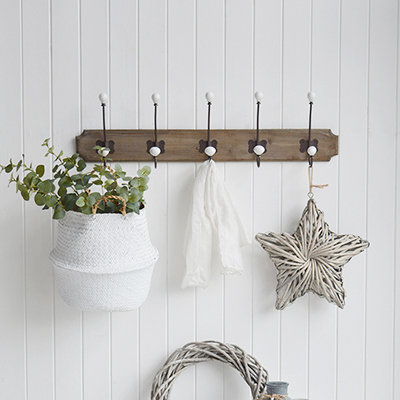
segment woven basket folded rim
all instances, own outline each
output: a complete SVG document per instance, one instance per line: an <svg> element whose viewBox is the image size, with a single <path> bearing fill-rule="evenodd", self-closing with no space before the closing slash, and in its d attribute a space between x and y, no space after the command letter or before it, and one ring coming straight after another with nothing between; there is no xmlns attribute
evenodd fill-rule
<svg viewBox="0 0 400 400"><path fill-rule="evenodd" d="M124 216L118 213L102 214L92 214L88 215L72 211L68 211L65 217L59 221L59 228L56 247L51 252L49 258L54 265L64 268L85 273L120 273L145 268L155 263L159 257L158 251L151 243L147 226L147 219L145 209L141 209L140 214L129 213ZM90 251L94 252L90 257L85 259L86 255ZM86 247L81 243L86 240ZM119 250L117 245L121 245Z"/></svg>

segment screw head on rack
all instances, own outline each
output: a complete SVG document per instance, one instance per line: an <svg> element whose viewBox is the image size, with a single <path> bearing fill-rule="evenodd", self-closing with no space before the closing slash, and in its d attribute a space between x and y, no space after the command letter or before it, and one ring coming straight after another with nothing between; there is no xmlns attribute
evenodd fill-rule
<svg viewBox="0 0 400 400"><path fill-rule="evenodd" d="M253 150L256 155L258 156L262 155L265 151L266 150L264 146L260 145L256 145Z"/></svg>
<svg viewBox="0 0 400 400"><path fill-rule="evenodd" d="M155 146L154 146L150 148L149 152L153 157L157 157L161 152L161 149L159 147Z"/></svg>
<svg viewBox="0 0 400 400"><path fill-rule="evenodd" d="M207 102L211 103L214 97L214 96L213 92L210 91L205 94L205 95Z"/></svg>
<svg viewBox="0 0 400 400"><path fill-rule="evenodd" d="M263 94L261 91L256 91L258 92L255 92L254 96L258 103L259 102L260 102L264 95Z"/></svg>
<svg viewBox="0 0 400 400"><path fill-rule="evenodd" d="M154 104L157 104L160 99L160 94L158 93L153 93L151 97L152 97L152 100Z"/></svg>
<svg viewBox="0 0 400 400"><path fill-rule="evenodd" d="M99 99L101 103L102 104L106 104L108 99L108 97L106 93L102 93L99 95Z"/></svg>
<svg viewBox="0 0 400 400"><path fill-rule="evenodd" d="M316 98L316 93L312 91L310 91L307 95L308 99L310 103L313 103Z"/></svg>
<svg viewBox="0 0 400 400"><path fill-rule="evenodd" d="M216 152L216 148L212 146L207 146L204 151L204 152L207 156L212 157Z"/></svg>
<svg viewBox="0 0 400 400"><path fill-rule="evenodd" d="M313 157L317 152L317 148L314 146L310 146L309 148L308 146L307 152L309 156Z"/></svg>

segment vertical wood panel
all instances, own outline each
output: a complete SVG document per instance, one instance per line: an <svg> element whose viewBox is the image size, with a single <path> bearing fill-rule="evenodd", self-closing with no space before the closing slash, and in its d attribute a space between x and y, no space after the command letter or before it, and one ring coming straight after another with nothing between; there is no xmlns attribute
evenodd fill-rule
<svg viewBox="0 0 400 400"><path fill-rule="evenodd" d="M270 163L262 162L259 169L253 162L254 177L253 198L253 221L254 227L251 237L253 249L252 263L253 267L253 354L268 371L270 375L270 380L280 380L280 312L275 309L276 291L276 269L266 253L254 238L255 233L272 231L281 232L280 219L281 195L280 185L281 181L281 163ZM260 128L280 127L281 122L282 66L282 4L278 2L272 2L256 1L254 12L255 20L254 91L262 91L264 95L260 108ZM256 116L256 106L253 115Z"/></svg>
<svg viewBox="0 0 400 400"><path fill-rule="evenodd" d="M366 185L367 163L367 97L368 89L367 85L368 65L368 2L362 0L353 2L342 2L341 19L341 73L340 96L340 126L339 187L339 213L338 227L341 233L352 233L366 238ZM347 294L345 310L339 312L338 319L338 353L337 398L356 397L365 398L364 387L365 341L365 287L366 271L365 266L366 253L361 254L353 259L349 265L344 268L343 277ZM356 20L353 15L359 15Z"/></svg>
<svg viewBox="0 0 400 400"><path fill-rule="evenodd" d="M253 3L246 1L226 2L225 40L226 44L225 53L225 82L226 128L247 128L253 126L253 73L254 31L253 26L254 22ZM225 276L225 342L234 343L251 353L252 349L252 294L251 246L242 247L243 267L243 274L239 276ZM253 230L252 217L252 203L248 193L252 192L253 183L252 164L225 163L225 180L248 236ZM248 399L250 394L248 388L238 382L236 373L230 369L225 369L225 398L239 397ZM241 297L238 293L247 293ZM247 142L242 144L247 147ZM241 328L237 329L239 323Z"/></svg>
<svg viewBox="0 0 400 400"><path fill-rule="evenodd" d="M283 127L307 126L308 118L308 104L306 96L310 86L310 1L303 0L296 2L284 2L283 15L283 104L282 108L283 122ZM281 327L282 331L281 336L282 345L281 360L281 379L290 383L290 393L307 393L308 385L308 355L309 313L308 304L310 295L306 295L295 302L282 312ZM282 173L282 231L292 233L296 228L302 212L307 202L307 164L284 163Z"/></svg>
<svg viewBox="0 0 400 400"><path fill-rule="evenodd" d="M152 167L149 185L150 189L146 195L148 220L150 236L154 245L159 249L160 257L155 266L148 298L139 311L140 315L140 398L149 398L152 381L157 370L162 366L168 354L167 343L168 334L167 329L168 308L167 285L167 262L168 252L167 247L168 241L167 228L168 218L167 176L168 166L164 163L160 162L156 170ZM166 3L154 1L138 2L138 88L139 122L140 128L154 129L153 118L154 108L151 98L152 93L157 92L161 95L157 111L159 127L166 127Z"/></svg>
<svg viewBox="0 0 400 400"><path fill-rule="evenodd" d="M110 69L110 127L115 128L138 127L137 106L137 1L132 1L109 2L110 36L110 57L109 61ZM122 399L127 398L138 399L140 387L137 383L139 379L140 360L139 341L139 309L129 312L116 312L112 314L111 323L111 399ZM138 167L138 163L124 163L123 167L130 176L135 176Z"/></svg>
<svg viewBox="0 0 400 400"><path fill-rule="evenodd" d="M90 127L101 127L101 107L98 97L101 92L109 93L109 40L108 1L82 0L81 5L81 68L82 90L82 126L85 130ZM111 392L111 314L104 312L91 312L85 311L83 315L83 392L84 399L109 400ZM107 107L107 123L109 123L109 107Z"/></svg>
<svg viewBox="0 0 400 400"><path fill-rule="evenodd" d="M396 138L397 153L396 151L396 169L395 182L397 182L396 187L396 212L395 253L395 271L394 288L395 300L394 305L395 311L394 318L395 322L394 331L394 372L393 370L394 390L393 397L394 399L400 396L400 382L397 378L400 372L400 289L400 272L398 266L400 262L400 187L398 184L400 177L400 141L397 133ZM397 115L396 120L398 133L400 130L400 60L400 6L398 3L397 16L397 93Z"/></svg>
<svg viewBox="0 0 400 400"><path fill-rule="evenodd" d="M166 127L166 54L166 2L157 0L151 0L143 2L138 2L138 9L139 15L138 22L139 44L138 65L139 82L138 80L139 124L140 128L149 127L153 127L153 110L151 96L155 92L159 93L161 97L158 108L158 119L159 127Z"/></svg>
<svg viewBox="0 0 400 400"><path fill-rule="evenodd" d="M44 400L52 399L54 391L53 346L53 279L51 265L48 260L48 256L51 249L51 213L41 211L32 201L25 205L26 214L25 221L25 229L26 245L25 249L26 263L26 286L27 306L26 310L27 332L27 388L28 398L40 397ZM28 164L31 160L35 166L42 162L49 172L51 165L49 159L44 159L44 150L40 145L45 139L51 137L51 108L50 79L51 75L50 54L50 20L49 5L46 0L34 3L22 2L23 25L23 83L24 101L23 105L24 113L24 150Z"/></svg>
<svg viewBox="0 0 400 400"><path fill-rule="evenodd" d="M138 105L137 101L138 89L137 74L138 56L138 29L137 0L133 1L129 0L123 0L116 2L110 2L110 105L111 109L110 122L113 129L123 128L128 129L138 128Z"/></svg>
<svg viewBox="0 0 400 400"><path fill-rule="evenodd" d="M69 156L75 152L72 134L81 130L80 111L80 48L79 25L79 1L53 3L51 8L52 28L52 75L53 141L56 151L63 150L65 155ZM82 313L64 303L60 296L56 292L55 297L55 392L57 400L66 400L71 398L82 399ZM56 243L57 223L54 223L53 247Z"/></svg>
<svg viewBox="0 0 400 400"><path fill-rule="evenodd" d="M196 128L207 129L207 114L208 110L205 92L213 91L215 97L212 103L211 114L211 129L223 128L224 122L224 1L207 0L205 1L196 1L196 95ZM209 286L205 289L196 288L196 341L211 340L224 341L224 277L217 271L213 269ZM196 395L198 399L210 397L223 397L223 366L219 363L208 363L196 365ZM217 165L220 172L223 167L223 162ZM198 163L197 169L202 164Z"/></svg>
<svg viewBox="0 0 400 400"><path fill-rule="evenodd" d="M140 398L150 398L151 385L156 372L160 369L168 356L167 347L167 309L168 305L167 288L167 246L168 242L167 231L167 165L164 163L159 163L157 169L152 168L152 172L150 176L149 189L146 193L146 206L149 231L152 242L157 248L159 252L159 259L156 264L154 270L149 293L147 300L141 307L139 311L140 315L140 335L139 339L140 351ZM135 384L135 379L131 379L132 383Z"/></svg>
<svg viewBox="0 0 400 400"><path fill-rule="evenodd" d="M0 393L6 398L14 398L25 399L26 387L26 367L25 326L24 249L22 196L16 194L7 187L6 175L2 174L0 178L0 191L3 195L0 199L0 208L7 211L1 213L0 248L0 280L1 284L0 297L0 317L2 322L0 329ZM22 118L21 101L22 97L21 76L22 63L21 54L21 15L20 4L15 3L11 5L3 2L0 5L0 53L7 56L0 59L0 83L3 98L7 99L0 109L0 117L3 129L0 133L3 148L0 152L0 164L6 165L9 159L18 160L22 151ZM10 140L5 140L7 134Z"/></svg>
<svg viewBox="0 0 400 400"><path fill-rule="evenodd" d="M192 195L191 191L194 174L194 165L190 163L181 163L168 165L168 236L173 239L168 241L168 346L170 352L190 341L196 340L195 315L196 311L195 288L180 289L186 265L183 255L183 245L185 237L189 203ZM168 42L167 66L168 76L168 126L181 127L195 127L194 107L195 63L194 45L195 41L195 1L168 0L167 36ZM195 369L191 369L173 390L178 399L186 396L195 397ZM181 62L175 62L179 58Z"/></svg>
<svg viewBox="0 0 400 400"><path fill-rule="evenodd" d="M372 399L378 395L390 398L393 394L393 335L394 323L393 318L394 296L392 291L395 265L394 255L395 247L394 239L395 227L394 221L395 203L395 170L396 106L397 48L397 1L386 1L382 3L372 0L370 4L369 80L368 156L368 238L373 244L369 250L367 264L367 308L366 343L367 347L366 360L366 399ZM373 376L382 384L378 389L369 377ZM375 344L378 337L380 342L379 349ZM382 151L386 152L385 157L381 158ZM385 82L381 81L381 76L385 76ZM385 235L381 235L381 230L385 231ZM376 267L384 265L383 269Z"/></svg>
<svg viewBox="0 0 400 400"><path fill-rule="evenodd" d="M170 163L168 167L167 195L168 199L167 223L168 229L168 248L167 252L168 268L168 350L169 354L188 342L194 341L196 332L195 321L196 304L195 299L195 288L180 289L186 266L183 251L183 246L186 230L186 224L188 216L194 176L194 163ZM178 398L185 395L195 397L195 370L191 369L185 372L185 376L174 386L174 393Z"/></svg>
<svg viewBox="0 0 400 400"><path fill-rule="evenodd" d="M339 105L338 101L339 75L339 40L340 14L339 3L335 0L329 0L323 3L316 1L312 1L312 33L311 86L313 90L317 92L312 123L314 127L323 126L328 126L337 134L338 128ZM309 382L308 397L313 398L324 398L332 400L336 398L336 367L337 317L338 309L336 305L330 303L314 295L310 295L309 362ZM313 192L318 206L324 213L326 221L334 232L338 232L337 219L337 180L338 158L337 156L328 163L314 163L314 175L316 184L329 184L327 188L321 189L315 188ZM297 395L303 396L307 393L291 392Z"/></svg>

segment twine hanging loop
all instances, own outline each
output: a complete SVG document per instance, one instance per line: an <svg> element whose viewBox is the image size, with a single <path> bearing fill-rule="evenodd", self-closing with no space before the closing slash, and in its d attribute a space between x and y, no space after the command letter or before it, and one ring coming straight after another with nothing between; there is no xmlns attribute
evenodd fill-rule
<svg viewBox="0 0 400 400"><path fill-rule="evenodd" d="M313 182L313 167L311 164L308 168L309 189L309 197L312 198L313 196L313 188L318 188L322 189L328 186L328 184L318 185L314 185Z"/></svg>

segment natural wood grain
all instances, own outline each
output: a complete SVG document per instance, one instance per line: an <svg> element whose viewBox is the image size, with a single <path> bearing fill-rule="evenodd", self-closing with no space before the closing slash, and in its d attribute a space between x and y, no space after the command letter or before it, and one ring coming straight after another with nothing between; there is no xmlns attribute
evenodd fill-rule
<svg viewBox="0 0 400 400"><path fill-rule="evenodd" d="M199 151L199 141L207 138L207 130L157 130L158 141L165 140L165 153L158 157L158 161L192 161L196 162L206 160L207 156ZM300 139L308 139L308 129L267 129L260 131L260 140L267 140L267 152L261 156L261 161L307 161L307 154L300 152ZM113 161L151 161L152 157L147 151L147 140L154 140L154 130L107 130L107 141L114 141L115 152L109 156ZM255 130L246 130L212 130L211 135L211 140L218 140L217 153L212 157L216 161L252 161L257 158L254 154L248 152L248 140L255 140L256 134ZM318 151L314 158L317 161L328 161L334 156L338 154L338 136L334 135L329 129L312 129L312 139L318 139ZM103 140L103 130L86 130L76 138L77 152L87 161L94 161L98 160L97 154L93 148L98 140Z"/></svg>

